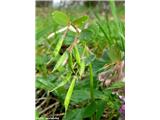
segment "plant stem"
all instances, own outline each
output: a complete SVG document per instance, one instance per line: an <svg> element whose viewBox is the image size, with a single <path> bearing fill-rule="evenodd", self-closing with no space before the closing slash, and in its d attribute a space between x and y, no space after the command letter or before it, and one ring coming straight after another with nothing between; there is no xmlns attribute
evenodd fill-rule
<svg viewBox="0 0 160 120"><path fill-rule="evenodd" d="M94 97L93 84L93 71L91 62L89 66L90 72L90 91L91 101L94 101Z"/></svg>

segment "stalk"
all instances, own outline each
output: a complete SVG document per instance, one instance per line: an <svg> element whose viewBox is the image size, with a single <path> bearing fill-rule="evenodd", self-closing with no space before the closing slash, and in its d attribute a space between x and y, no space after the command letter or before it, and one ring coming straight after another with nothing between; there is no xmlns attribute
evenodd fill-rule
<svg viewBox="0 0 160 120"><path fill-rule="evenodd" d="M95 101L94 94L93 81L93 72L92 65L91 62L89 66L90 72L90 91L91 101L94 102ZM93 116L92 115L91 120L96 120L96 117L94 113Z"/></svg>
<svg viewBox="0 0 160 120"><path fill-rule="evenodd" d="M93 84L93 71L91 62L89 66L90 74L90 91L91 101L94 101L94 97Z"/></svg>

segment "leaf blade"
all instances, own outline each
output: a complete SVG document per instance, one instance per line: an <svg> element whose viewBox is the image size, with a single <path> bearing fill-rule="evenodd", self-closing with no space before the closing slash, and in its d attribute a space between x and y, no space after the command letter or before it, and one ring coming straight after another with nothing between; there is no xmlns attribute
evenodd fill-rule
<svg viewBox="0 0 160 120"><path fill-rule="evenodd" d="M71 76L71 72L69 72L65 78L63 82L62 80L62 82L57 85L59 86L57 86L52 90L50 92L54 91L59 88L63 86L70 80Z"/></svg>
<svg viewBox="0 0 160 120"><path fill-rule="evenodd" d="M52 13L52 16L55 22L60 25L67 25L69 22L69 18L65 13L58 11L56 11Z"/></svg>
<svg viewBox="0 0 160 120"><path fill-rule="evenodd" d="M72 22L75 26L81 26L87 21L89 17L85 15L86 16L81 16L80 18L76 19Z"/></svg>

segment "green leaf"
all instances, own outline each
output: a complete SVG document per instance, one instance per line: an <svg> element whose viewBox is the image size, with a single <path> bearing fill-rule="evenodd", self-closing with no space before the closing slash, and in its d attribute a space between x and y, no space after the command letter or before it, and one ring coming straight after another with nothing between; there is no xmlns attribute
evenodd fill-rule
<svg viewBox="0 0 160 120"><path fill-rule="evenodd" d="M66 112L68 113L63 117L63 120L82 120L83 119L83 115L84 109L83 108L81 109L74 109L70 111Z"/></svg>
<svg viewBox="0 0 160 120"><path fill-rule="evenodd" d="M75 105L76 104L77 104L86 100L90 99L90 95L89 90L85 90L85 89L83 86L82 89L78 90L74 90L74 92L71 98L71 99Z"/></svg>
<svg viewBox="0 0 160 120"><path fill-rule="evenodd" d="M96 104L97 103L93 102L92 103L85 107L84 114L83 113L84 118L87 118L92 116L96 111Z"/></svg>
<svg viewBox="0 0 160 120"><path fill-rule="evenodd" d="M121 53L117 46L115 45L111 47L107 50L109 51L108 54L112 62L116 62L121 60Z"/></svg>
<svg viewBox="0 0 160 120"><path fill-rule="evenodd" d="M67 25L69 22L69 18L65 13L58 11L56 11L52 13L52 16L55 22L60 25Z"/></svg>
<svg viewBox="0 0 160 120"><path fill-rule="evenodd" d="M71 72L69 72L62 82L57 85L59 86L57 86L52 90L50 92L54 91L59 88L63 86L70 80L71 76Z"/></svg>
<svg viewBox="0 0 160 120"><path fill-rule="evenodd" d="M96 111L97 109L96 114L96 120L100 120L101 117L105 109L106 103L105 101L99 100L97 101L96 102Z"/></svg>
<svg viewBox="0 0 160 120"><path fill-rule="evenodd" d="M96 73L100 71L106 63L107 62L102 59L99 59L97 58L92 62L93 66L93 72Z"/></svg>
<svg viewBox="0 0 160 120"><path fill-rule="evenodd" d="M65 99L64 103L65 109L65 111L67 111L70 101L73 91L75 84L76 79L77 79L75 75L71 83L66 96Z"/></svg>
<svg viewBox="0 0 160 120"><path fill-rule="evenodd" d="M121 81L118 81L114 83L109 87L106 89L116 89L123 88L125 85L125 83Z"/></svg>
<svg viewBox="0 0 160 120"><path fill-rule="evenodd" d="M73 94L71 98L73 104L78 104L86 101L90 99L90 93L89 89L90 88L86 89L86 86L82 85L84 84L78 84L78 86L80 86L78 90L77 91L77 87L76 85L76 89L75 89ZM102 94L104 93L98 90L94 90L94 95L95 99L99 99L108 100L106 95ZM85 79L84 81L86 81ZM89 86L87 83L88 86L87 87Z"/></svg>
<svg viewBox="0 0 160 120"><path fill-rule="evenodd" d="M83 29L80 35L80 38L78 39L85 41L93 40L95 33L92 31L88 29L84 29L84 31Z"/></svg>
<svg viewBox="0 0 160 120"><path fill-rule="evenodd" d="M90 63L91 63L96 59L96 55L92 54L89 55L89 56L84 59L86 64L87 67Z"/></svg>
<svg viewBox="0 0 160 120"><path fill-rule="evenodd" d="M83 25L88 19L90 17L86 16L83 16L77 19L72 22L74 25L79 27Z"/></svg>
<svg viewBox="0 0 160 120"><path fill-rule="evenodd" d="M37 77L36 80L36 88L44 89L49 90L50 90L55 86L48 80L43 78Z"/></svg>
<svg viewBox="0 0 160 120"><path fill-rule="evenodd" d="M52 72L53 72L62 66L64 66L68 58L68 52L67 51L63 53L63 54L58 61L55 66Z"/></svg>

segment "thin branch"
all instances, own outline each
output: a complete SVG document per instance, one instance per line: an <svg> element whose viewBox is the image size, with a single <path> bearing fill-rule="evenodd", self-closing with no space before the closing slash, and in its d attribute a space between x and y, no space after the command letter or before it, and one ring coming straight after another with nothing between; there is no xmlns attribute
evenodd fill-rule
<svg viewBox="0 0 160 120"><path fill-rule="evenodd" d="M55 106L56 105L58 105L60 103L58 102L55 103L49 106L42 111L41 110L40 115L44 113L48 110Z"/></svg>
<svg viewBox="0 0 160 120"><path fill-rule="evenodd" d="M70 53L71 52L73 48L77 45L79 41L77 37L78 36L76 36L73 42L67 49Z"/></svg>

